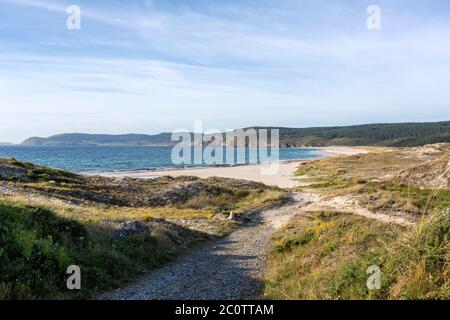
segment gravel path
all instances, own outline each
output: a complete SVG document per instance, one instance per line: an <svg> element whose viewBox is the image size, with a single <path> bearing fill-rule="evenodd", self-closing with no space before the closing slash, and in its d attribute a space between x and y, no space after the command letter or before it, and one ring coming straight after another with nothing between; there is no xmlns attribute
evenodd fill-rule
<svg viewBox="0 0 450 320"><path fill-rule="evenodd" d="M291 202L279 208L264 211L254 216L254 220L245 227L236 231L225 238L203 247L189 255L182 257L173 263L149 274L128 287L122 288L103 296L102 299L127 300L176 299L184 300L197 299L203 300L208 299L256 299L261 297L261 280L264 274L265 266L265 251L271 234L278 228L288 222L289 218L300 212L302 207L308 202L307 195L299 193L294 193Z"/></svg>
<svg viewBox="0 0 450 320"><path fill-rule="evenodd" d="M271 234L277 229L285 225L291 217L304 211L331 210L350 212L387 223L395 223L405 225L413 224L401 217L391 216L371 212L345 198L337 197L324 201L318 194L305 192L293 193L290 202L279 208L267 210L253 216L253 221L225 238L202 247L193 253L180 258L175 262L155 271L140 279L136 283L104 295L102 299L125 300L175 299L184 300L211 300L256 299L261 298L261 286L265 268L265 256L267 247Z"/></svg>

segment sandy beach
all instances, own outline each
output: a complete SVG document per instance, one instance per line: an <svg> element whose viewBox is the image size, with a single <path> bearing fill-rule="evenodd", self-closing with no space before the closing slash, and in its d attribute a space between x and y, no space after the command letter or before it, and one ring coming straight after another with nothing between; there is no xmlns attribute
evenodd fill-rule
<svg viewBox="0 0 450 320"><path fill-rule="evenodd" d="M228 167L212 167L188 169L180 169L153 171L140 171L113 173L105 173L99 174L103 176L121 178L129 177L136 178L153 178L165 176L179 177L180 176L195 176L200 178L217 177L241 179L260 182L269 185L277 186L283 188L291 188L299 186L299 182L295 180L294 173L299 164L307 160L294 160L290 161L282 161L278 163L278 170L273 174L262 174L263 170L269 168L275 164L264 164L244 165ZM351 155L363 153L367 153L367 150L349 147L323 147L317 149L328 156Z"/></svg>

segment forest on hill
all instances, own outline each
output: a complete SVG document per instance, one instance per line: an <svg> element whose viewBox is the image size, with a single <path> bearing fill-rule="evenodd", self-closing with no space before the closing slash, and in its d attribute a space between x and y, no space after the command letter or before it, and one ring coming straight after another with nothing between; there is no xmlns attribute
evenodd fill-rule
<svg viewBox="0 0 450 320"><path fill-rule="evenodd" d="M280 146L285 147L295 147L308 146L313 147L337 145L356 146L380 146L409 147L442 142L450 142L450 121L442 122L414 123L371 124L348 126L306 128L280 128ZM72 133L60 134L46 138L34 137L26 139L21 145L94 145L117 146L141 146L164 145L173 145L177 142L171 141L171 133L166 132L155 135L139 134L113 135ZM276 129L273 127L251 127L255 129Z"/></svg>

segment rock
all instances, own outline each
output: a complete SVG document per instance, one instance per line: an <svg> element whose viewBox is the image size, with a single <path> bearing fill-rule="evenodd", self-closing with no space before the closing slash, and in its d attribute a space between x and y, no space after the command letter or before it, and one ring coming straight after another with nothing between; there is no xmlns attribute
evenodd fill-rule
<svg viewBox="0 0 450 320"><path fill-rule="evenodd" d="M215 214L216 217L221 221L227 220L226 219L223 214L219 213Z"/></svg>
<svg viewBox="0 0 450 320"><path fill-rule="evenodd" d="M199 182L193 181L188 181L186 182L180 182L175 186L171 188L166 190L154 198L153 201L155 205L160 205L173 204L177 203L184 202L193 197L206 190L204 184Z"/></svg>
<svg viewBox="0 0 450 320"><path fill-rule="evenodd" d="M1 187L0 188L0 194L11 194L12 192L12 191L9 187L9 185L7 181L4 181Z"/></svg>
<svg viewBox="0 0 450 320"><path fill-rule="evenodd" d="M149 232L149 228L146 225L139 221L127 221L120 223L110 234L110 239L113 240L121 239L125 239L131 236L145 233Z"/></svg>

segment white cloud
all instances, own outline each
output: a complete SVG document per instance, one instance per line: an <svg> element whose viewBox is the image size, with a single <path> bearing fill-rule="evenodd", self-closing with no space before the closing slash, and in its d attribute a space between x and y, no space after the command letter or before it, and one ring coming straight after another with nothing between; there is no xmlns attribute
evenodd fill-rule
<svg viewBox="0 0 450 320"><path fill-rule="evenodd" d="M450 22L440 19L413 23L406 13L394 21L389 15L380 33L365 30L365 8L327 1L304 1L262 2L258 7L251 7L242 2L213 3L200 9L189 5L162 9L157 0L139 4L134 2L124 11L124 2L111 2L110 6L87 2L81 3L83 17L96 23L68 36L57 30L48 35L38 31L32 35L18 33L16 40L0 34L0 40L5 39L0 57L0 112L8 113L8 120L3 119L0 140L25 138L31 129L42 135L64 131L138 131L153 132L187 126L197 119L208 121L213 127L223 128L257 124L302 126L309 125L340 124L365 121L404 121L424 119L432 114L435 120L445 117L450 98L446 85L450 82ZM11 5L18 5L33 10L37 9L60 15L65 14L65 5L57 1L0 0ZM15 129L12 123L23 124L23 133ZM399 13L393 9L385 14ZM16 21L9 21L11 29Z"/></svg>

